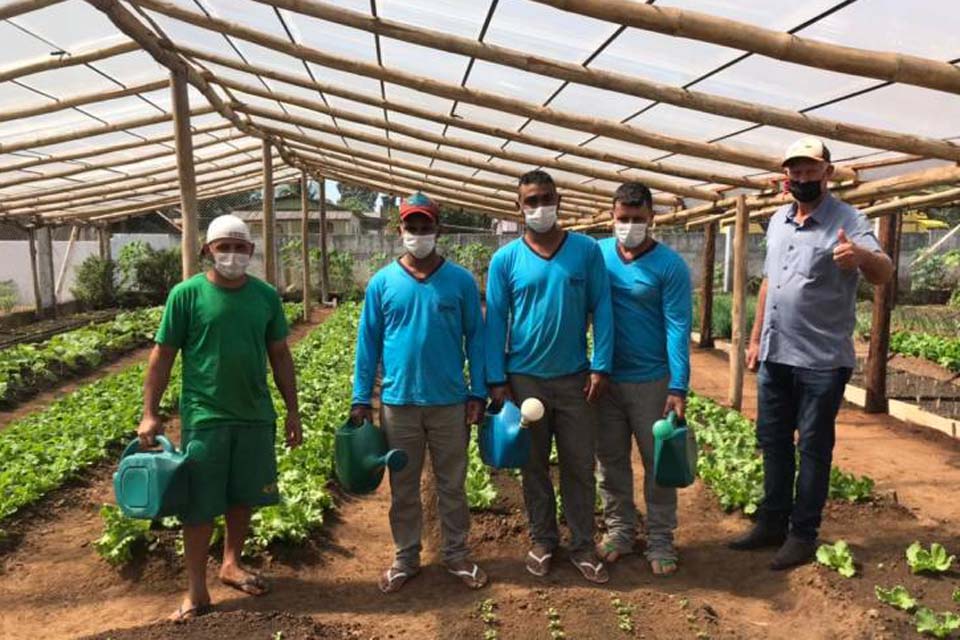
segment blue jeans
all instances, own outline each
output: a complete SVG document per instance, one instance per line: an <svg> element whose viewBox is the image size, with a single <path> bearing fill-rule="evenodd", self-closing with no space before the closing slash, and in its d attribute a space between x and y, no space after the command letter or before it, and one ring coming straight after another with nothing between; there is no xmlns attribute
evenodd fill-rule
<svg viewBox="0 0 960 640"><path fill-rule="evenodd" d="M835 421L851 371L847 368L816 370L769 362L762 362L758 374L758 409L757 434L764 461L764 498L759 510L759 519L769 526L787 528L788 524L792 535L810 541L815 540L821 521L821 514L828 495L832 455L835 439ZM800 432L795 446L794 431ZM797 448L799 452L799 474L797 470ZM796 489L794 498L794 482L796 478Z"/></svg>

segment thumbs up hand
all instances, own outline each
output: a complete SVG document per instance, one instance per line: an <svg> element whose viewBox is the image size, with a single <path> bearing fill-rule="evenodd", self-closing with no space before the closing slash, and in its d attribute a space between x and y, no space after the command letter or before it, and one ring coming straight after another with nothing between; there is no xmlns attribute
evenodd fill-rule
<svg viewBox="0 0 960 640"><path fill-rule="evenodd" d="M833 251L833 258L838 267L845 270L853 270L859 268L862 262L862 248L848 238L844 230L840 229L838 233L838 242Z"/></svg>

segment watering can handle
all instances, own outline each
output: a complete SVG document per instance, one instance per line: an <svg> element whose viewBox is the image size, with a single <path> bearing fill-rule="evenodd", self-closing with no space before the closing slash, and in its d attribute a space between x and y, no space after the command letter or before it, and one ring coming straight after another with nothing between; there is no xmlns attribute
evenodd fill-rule
<svg viewBox="0 0 960 640"><path fill-rule="evenodd" d="M155 439L161 446L164 451L172 453L176 450L173 445L169 440L169 439L162 435L157 435ZM139 439L135 438L126 447L121 457L121 459L139 451Z"/></svg>

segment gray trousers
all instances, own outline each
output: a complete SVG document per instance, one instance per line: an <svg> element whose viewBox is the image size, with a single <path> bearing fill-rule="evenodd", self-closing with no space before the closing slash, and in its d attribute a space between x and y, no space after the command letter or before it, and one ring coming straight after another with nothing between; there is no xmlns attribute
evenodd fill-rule
<svg viewBox="0 0 960 640"><path fill-rule="evenodd" d="M652 430L653 423L661 418L666 399L668 378L657 381L645 383L612 383L609 391L600 402L601 424L598 435L597 453L599 465L599 485L604 504L604 517L608 531L607 539L622 550L632 548L637 531L638 517L633 495L632 440L637 441L644 469L644 495L647 511L647 559L677 559L673 544L673 533L677 526L677 489L658 486L654 478L654 441Z"/></svg>
<svg viewBox="0 0 960 640"><path fill-rule="evenodd" d="M467 540L470 523L470 517L465 487L469 430L466 424L465 404L439 406L406 406L384 405L381 410L381 423L389 448L403 449L409 456L409 463L399 472L390 471L391 504L389 515L392 534L396 548L394 568L416 572L420 566L422 526L422 510L420 484L426 449L429 449L435 480L441 524L442 555L445 562L455 562L468 556Z"/></svg>
<svg viewBox="0 0 960 640"><path fill-rule="evenodd" d="M594 509L596 490L594 475L597 425L596 409L586 401L583 389L589 374L583 373L552 379L541 379L523 375L510 375L510 383L517 403L529 397L536 397L543 401L546 411L544 418L530 427L532 443L530 459L522 469L523 491L533 543L551 549L558 547L559 535L556 514L556 499L549 471L549 460L552 439L556 437L560 474L560 488L566 520L571 533L571 551L580 551L592 547L594 530Z"/></svg>

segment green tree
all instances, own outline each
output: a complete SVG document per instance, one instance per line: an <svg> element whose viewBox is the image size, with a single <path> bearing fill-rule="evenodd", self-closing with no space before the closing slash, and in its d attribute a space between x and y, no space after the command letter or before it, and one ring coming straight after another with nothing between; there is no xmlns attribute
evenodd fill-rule
<svg viewBox="0 0 960 640"><path fill-rule="evenodd" d="M378 191L361 186L352 185L341 182L337 184L340 194L340 200L338 205L342 208L358 211L370 211L374 210L378 195Z"/></svg>

